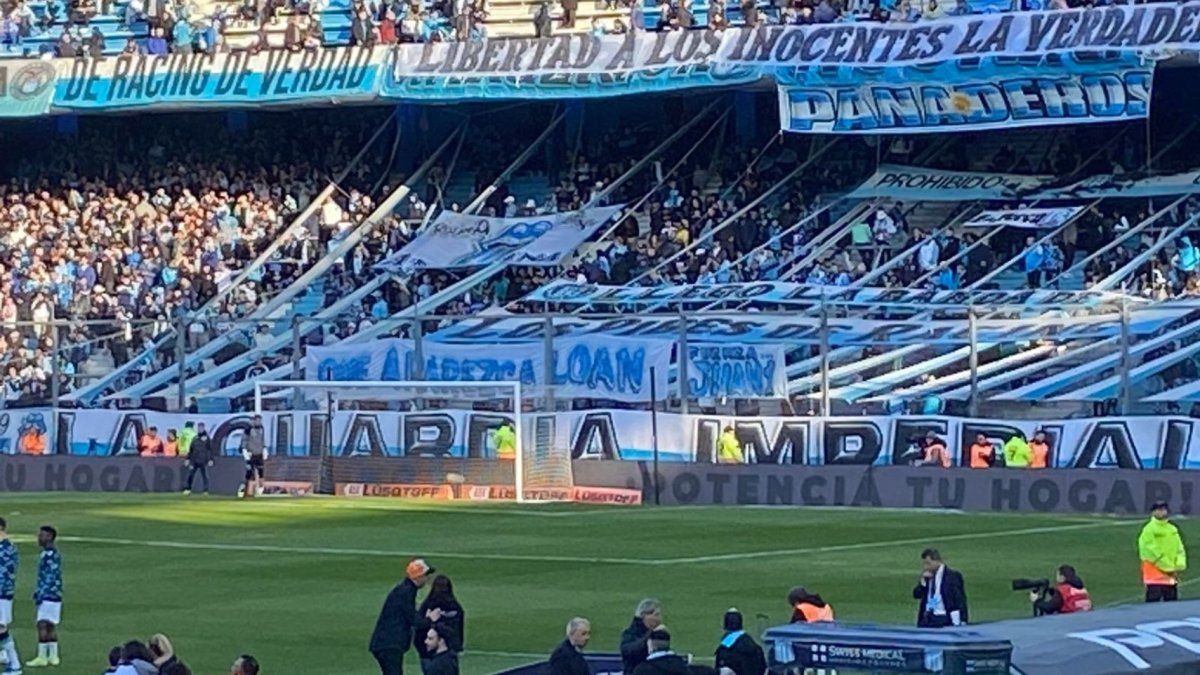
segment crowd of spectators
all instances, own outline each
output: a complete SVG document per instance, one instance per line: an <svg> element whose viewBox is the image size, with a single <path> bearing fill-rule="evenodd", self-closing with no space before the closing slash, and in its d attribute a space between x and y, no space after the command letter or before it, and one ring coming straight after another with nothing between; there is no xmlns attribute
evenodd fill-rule
<svg viewBox="0 0 1200 675"><path fill-rule="evenodd" d="M290 139L291 128L264 124L252 133L228 132L218 121L192 117L145 119L136 128L118 123L85 125L78 136L34 139L38 153L14 153L4 159L9 180L0 185L0 315L4 378L3 398L7 403L43 400L52 388L51 373L61 374L59 393L69 392L97 352L103 357L95 367L104 370L129 361L184 316L189 316L230 284L234 276L270 244L362 145L361 125L333 125L346 114L306 116L305 128L322 140L320 153ZM322 247L348 227L352 212L332 223L320 218L285 243L263 268L187 327L189 349L235 327L236 321L276 293L323 255ZM369 183L372 156L344 184ZM141 364L143 374L163 365L163 354ZM364 119L381 119L379 112L362 112Z"/></svg>
<svg viewBox="0 0 1200 675"><path fill-rule="evenodd" d="M35 6L32 0L5 0L0 3L0 51L21 51L23 41L45 35L57 36L53 43L41 44L37 51L62 57L110 54L105 35L114 29L132 32L120 54L127 55L287 49L295 51L342 44L365 45L481 39L488 36L489 7L486 0L351 0L348 7L323 0L244 0L237 2L162 1L130 0L120 5L112 0L48 0ZM1026 0L975 2L968 0L818 0L707 2L696 0L598 0L587 24L579 21L579 0L557 0L557 9L545 0L531 6L532 34L545 37L560 31L619 34L634 30L669 30L766 25L796 25L860 21L907 23L982 12L1071 7L1084 4L1068 0ZM326 12L347 13L350 31L326 31L322 22ZM106 23L107 31L100 26L99 18L115 19Z"/></svg>
<svg viewBox="0 0 1200 675"><path fill-rule="evenodd" d="M373 148L336 194L254 274L203 314L196 314L283 231L357 149L383 112L308 113L287 125L257 124L252 131L232 132L219 119L185 116L146 120L135 129L117 122L86 124L78 135L28 139L39 150L5 157L7 182L0 184L0 344L4 402L34 404L130 361L186 316L185 348L194 351L218 335L236 334L235 347L217 361L275 339L289 326L239 321L288 285L366 218L401 177L381 167L394 148ZM1145 199L1104 200L1071 226L1044 241L1012 228L993 234L943 225L943 220L914 225L914 205L880 201L822 253L814 244L848 206L835 196L860 182L880 160L909 158L923 149L904 143L883 148L861 138L841 138L835 152L808 162L806 139L785 136L751 147L697 127L621 185L609 188L676 125L683 112L579 137L578 143L555 140L521 169L545 177L544 186L529 193L528 183L501 183L477 212L509 217L575 210L603 195L603 203L633 205L596 241L585 245L563 268L514 267L436 308L445 318L422 327L432 332L461 316L543 309L516 301L557 277L609 285L717 284L781 279L835 287L869 281L869 285L956 289L980 281L1004 264L1033 288L1057 288L1081 256L1092 256L1075 270L1086 286L1115 272L1196 211L1189 202L1151 228L1109 246L1159 206ZM542 129L536 125L516 130L499 117L473 124L469 141L443 156L424 181L313 286L325 308L378 276L375 264L400 250L439 209L465 209L446 194L451 179L472 174L471 196L480 193ZM320 329L303 336L308 345L347 337L453 285L463 274L423 269L405 281L385 284ZM1186 235L1151 259L1132 290L1158 298L1200 292L1200 254ZM1005 144L992 157L961 168L1023 170L1049 165L1065 175L1083 166L1077 148L1089 146L1091 136L1060 133L1037 163ZM172 343L137 365L120 387L174 362ZM227 384L289 360L286 349L230 376ZM1086 171L1117 170L1127 158L1122 145ZM433 137L420 139L412 154L426 157L435 145ZM960 165L953 150L938 156L949 169Z"/></svg>

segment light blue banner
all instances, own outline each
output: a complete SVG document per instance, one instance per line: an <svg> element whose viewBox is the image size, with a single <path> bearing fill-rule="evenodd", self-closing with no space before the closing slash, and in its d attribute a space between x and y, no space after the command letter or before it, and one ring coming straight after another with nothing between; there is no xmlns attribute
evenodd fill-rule
<svg viewBox="0 0 1200 675"><path fill-rule="evenodd" d="M54 85L56 73L54 64L39 60L0 60L0 117L23 117L43 115L49 111L54 94Z"/></svg>
<svg viewBox="0 0 1200 675"><path fill-rule="evenodd" d="M522 342L481 346L477 344L459 345L424 341L419 357L411 340L387 339L347 345L313 346L307 349L303 363L307 378L325 381L403 381L424 380L446 382L519 382L528 387L541 388L552 382L556 393L567 396L627 401L645 401L650 399L650 379L653 372L659 391L666 391L672 343L664 340L650 341L630 338L576 337L556 341L553 350L553 374L547 377L543 342Z"/></svg>
<svg viewBox="0 0 1200 675"><path fill-rule="evenodd" d="M386 48L375 49L347 47L305 51L269 50L258 54L232 53L213 56L205 54L141 55L125 58L59 60L54 106L58 109L189 108L208 105L231 106L242 104L266 105L272 103L370 100L376 97L382 67L386 60Z"/></svg>
<svg viewBox="0 0 1200 675"><path fill-rule="evenodd" d="M783 86L827 86L909 84L917 83L950 84L1027 77L1108 73L1124 68L1134 68L1147 66L1139 55L1128 52L1093 52L1089 53L1057 53L1029 56L995 56L892 67L849 65L814 65L802 67L777 67L769 69L777 82Z"/></svg>
<svg viewBox="0 0 1200 675"><path fill-rule="evenodd" d="M1134 54L1116 54L1082 58L1052 55L1027 58L987 58L919 66L883 68L855 68L850 66L806 69L778 68L780 121L782 130L801 133L917 133L941 131L963 131L1145 119L1149 115L1153 70L1140 65L1140 59Z"/></svg>

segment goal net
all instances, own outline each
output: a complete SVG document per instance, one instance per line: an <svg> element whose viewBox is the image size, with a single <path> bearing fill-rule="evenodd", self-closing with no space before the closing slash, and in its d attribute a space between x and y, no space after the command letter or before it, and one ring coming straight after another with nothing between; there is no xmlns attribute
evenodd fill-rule
<svg viewBox="0 0 1200 675"><path fill-rule="evenodd" d="M393 382L297 381L260 381L255 384L254 411L268 419L284 415L293 428L302 424L303 433L291 436L307 439L309 447L300 454L325 458L363 458L358 463L332 462L334 490L368 494L485 500L550 501L570 499L573 486L569 443L557 441L554 414L528 413L520 382L461 383L457 382ZM405 462L365 462L380 457L406 457ZM358 480L339 480L339 469Z"/></svg>

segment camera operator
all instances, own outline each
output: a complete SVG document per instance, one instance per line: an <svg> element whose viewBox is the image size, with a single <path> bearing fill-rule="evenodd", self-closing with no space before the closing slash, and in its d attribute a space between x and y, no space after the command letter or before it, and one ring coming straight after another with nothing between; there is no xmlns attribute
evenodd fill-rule
<svg viewBox="0 0 1200 675"><path fill-rule="evenodd" d="M1036 611L1041 614L1063 614L1090 611L1092 606L1089 594L1073 566L1069 565L1062 565L1057 570L1055 586L1047 587L1043 593L1036 590L1030 592L1030 599Z"/></svg>

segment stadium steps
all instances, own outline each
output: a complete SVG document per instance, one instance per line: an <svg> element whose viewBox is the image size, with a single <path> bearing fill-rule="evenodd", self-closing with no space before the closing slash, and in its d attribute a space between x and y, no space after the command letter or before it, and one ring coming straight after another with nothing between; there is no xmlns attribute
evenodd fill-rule
<svg viewBox="0 0 1200 675"><path fill-rule="evenodd" d="M515 174L508 182L508 190L514 197L518 206L522 205L530 198L534 199L540 206L544 197L553 190L549 178L545 173L537 172Z"/></svg>
<svg viewBox="0 0 1200 675"><path fill-rule="evenodd" d="M446 185L444 196L444 203L448 209L452 204L458 204L461 210L467 206L475 193L475 183L477 179L477 172L465 170L456 170Z"/></svg>
<svg viewBox="0 0 1200 675"><path fill-rule="evenodd" d="M311 316L317 313L324 307L325 301L325 287L326 283L324 277L321 277L316 280L306 289L305 293L292 303L290 315Z"/></svg>
<svg viewBox="0 0 1200 675"><path fill-rule="evenodd" d="M98 28L105 39L104 50L105 55L119 54L123 50L128 39L144 40L149 34L148 24L144 21L135 22L128 27L124 25L124 15L128 0L119 0L111 5L109 14L98 14L89 21L84 33L89 33L93 27ZM65 6L60 6L58 23L41 34L24 38L20 45L0 45L0 59L34 57L45 52L52 52L65 29ZM43 0L27 4L35 16L40 18L45 15L47 3Z"/></svg>
<svg viewBox="0 0 1200 675"><path fill-rule="evenodd" d="M927 234L941 228L949 219L960 205L955 202L921 202L905 213L905 218L908 223L910 232L918 229Z"/></svg>

